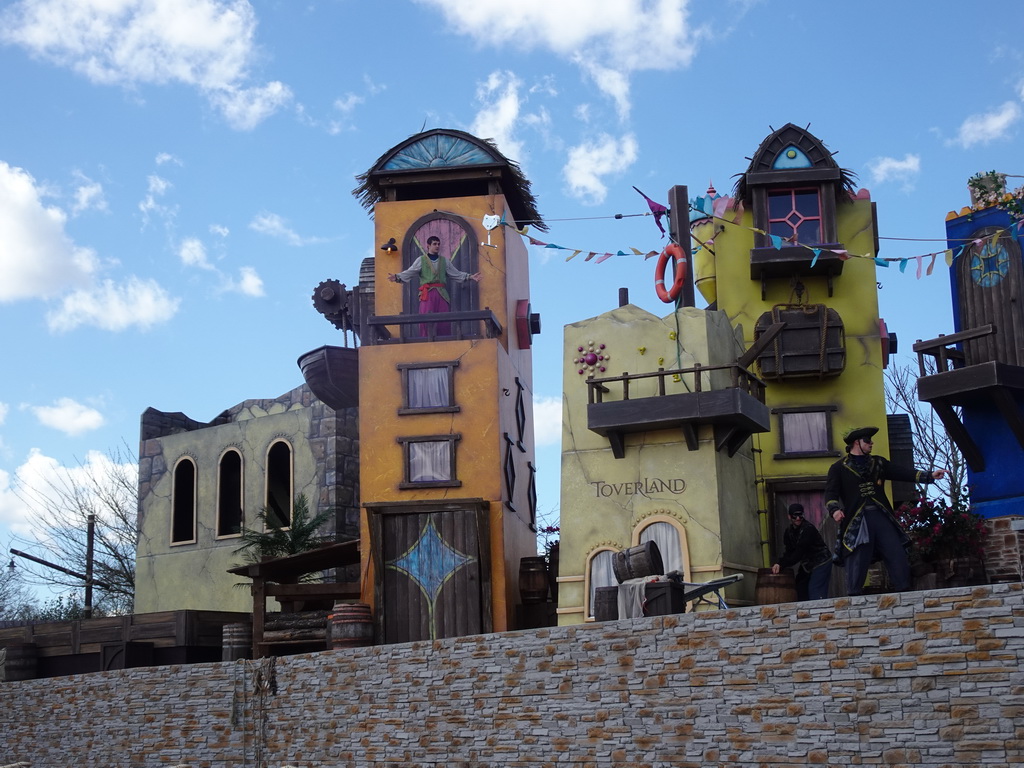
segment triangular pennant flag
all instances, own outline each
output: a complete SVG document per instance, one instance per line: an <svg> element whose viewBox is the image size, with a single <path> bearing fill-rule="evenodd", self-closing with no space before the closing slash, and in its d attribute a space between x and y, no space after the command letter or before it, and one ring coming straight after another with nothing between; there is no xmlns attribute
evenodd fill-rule
<svg viewBox="0 0 1024 768"><path fill-rule="evenodd" d="M843 261L847 260L852 257L847 250L843 249L839 249L831 251L831 252L839 257Z"/></svg>
<svg viewBox="0 0 1024 768"><path fill-rule="evenodd" d="M553 249L568 250L570 249L567 249L555 244L553 244L549 243L544 245L545 248Z"/></svg>
<svg viewBox="0 0 1024 768"><path fill-rule="evenodd" d="M609 253L605 253L599 257L595 260L595 264L600 263L606 260L615 254Z"/></svg>
<svg viewBox="0 0 1024 768"><path fill-rule="evenodd" d="M955 253L953 258L955 259L960 257L967 246L966 245L962 245Z"/></svg>
<svg viewBox="0 0 1024 768"><path fill-rule="evenodd" d="M628 254L624 252L621 250L620 250L614 255L623 256L627 256Z"/></svg>
<svg viewBox="0 0 1024 768"><path fill-rule="evenodd" d="M524 236L528 234L529 228L526 224L524 226L516 230L519 234Z"/></svg>
<svg viewBox="0 0 1024 768"><path fill-rule="evenodd" d="M917 267L916 278L919 279L922 277L922 262L923 256L919 255L915 257L917 263Z"/></svg>
<svg viewBox="0 0 1024 768"><path fill-rule="evenodd" d="M634 247L630 247L634 255L640 256L644 253L638 249Z"/></svg>
<svg viewBox="0 0 1024 768"><path fill-rule="evenodd" d="M1002 235L1005 230L1000 230L996 232L991 236L990 242L992 246L997 246Z"/></svg>
<svg viewBox="0 0 1024 768"><path fill-rule="evenodd" d="M881 258L876 256L874 259L875 264L880 267L887 268L890 266L887 260Z"/></svg>
<svg viewBox="0 0 1024 768"><path fill-rule="evenodd" d="M954 258L952 250L948 249L944 252L946 266L952 266Z"/></svg>
<svg viewBox="0 0 1024 768"><path fill-rule="evenodd" d="M649 259L655 256L659 255L658 251L654 251L652 250L645 255L645 260Z"/></svg>
<svg viewBox="0 0 1024 768"><path fill-rule="evenodd" d="M661 222L661 218L668 213L669 209L665 206L652 200L637 188L633 185L633 189L645 199L652 214L654 215L656 224L663 235L665 234L665 230Z"/></svg>
<svg viewBox="0 0 1024 768"><path fill-rule="evenodd" d="M814 254L810 266L811 269L813 269L821 253L821 249L817 248L812 248L813 254Z"/></svg>
<svg viewBox="0 0 1024 768"><path fill-rule="evenodd" d="M596 252L589 252L587 257L585 257L585 261L589 261L595 257L596 256Z"/></svg>
<svg viewBox="0 0 1024 768"><path fill-rule="evenodd" d="M507 222L505 218L506 214L507 213L503 210L499 223L499 226L507 226Z"/></svg>
<svg viewBox="0 0 1024 768"><path fill-rule="evenodd" d="M773 247L777 249L781 249L783 244L783 240L780 236L774 235L769 235Z"/></svg>
<svg viewBox="0 0 1024 768"><path fill-rule="evenodd" d="M899 268L901 273L905 273L905 271L907 264L908 260L904 258L900 259Z"/></svg>
<svg viewBox="0 0 1024 768"><path fill-rule="evenodd" d="M532 237L528 237L530 244L536 246L545 246L548 244Z"/></svg>
<svg viewBox="0 0 1024 768"><path fill-rule="evenodd" d="M576 256L582 251L578 250L574 250L574 251L570 256L566 257L566 261L568 261L572 259Z"/></svg>
<svg viewBox="0 0 1024 768"><path fill-rule="evenodd" d="M926 270L926 275L932 275L937 256L934 252L931 256L931 260Z"/></svg>

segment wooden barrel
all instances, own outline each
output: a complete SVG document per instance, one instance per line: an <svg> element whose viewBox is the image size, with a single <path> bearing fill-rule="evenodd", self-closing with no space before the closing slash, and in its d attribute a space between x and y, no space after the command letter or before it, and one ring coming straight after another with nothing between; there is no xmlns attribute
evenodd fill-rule
<svg viewBox="0 0 1024 768"><path fill-rule="evenodd" d="M662 557L658 546L652 539L639 545L614 553L612 559L613 573L619 583L631 579L664 574L664 567Z"/></svg>
<svg viewBox="0 0 1024 768"><path fill-rule="evenodd" d="M328 642L329 648L334 649L369 646L373 644L374 630L371 609L369 605L364 603L355 603L335 602L333 611L328 618Z"/></svg>
<svg viewBox="0 0 1024 768"><path fill-rule="evenodd" d="M222 625L222 661L234 661L252 658L252 624L247 622L231 623Z"/></svg>
<svg viewBox="0 0 1024 768"><path fill-rule="evenodd" d="M540 603L547 601L548 588L547 565L544 557L526 557L520 559L519 586L521 599L524 604Z"/></svg>
<svg viewBox="0 0 1024 768"><path fill-rule="evenodd" d="M789 571L784 570L777 574L773 574L770 568L760 568L758 572L756 587L756 602L760 605L766 605L791 602L797 601L797 594L794 575Z"/></svg>
<svg viewBox="0 0 1024 768"><path fill-rule="evenodd" d="M614 586L596 587L595 592L593 614L596 621L612 621L618 619L618 587Z"/></svg>
<svg viewBox="0 0 1024 768"><path fill-rule="evenodd" d="M35 679L37 671L37 645L33 643L25 643L0 648L0 680L10 682L30 680Z"/></svg>

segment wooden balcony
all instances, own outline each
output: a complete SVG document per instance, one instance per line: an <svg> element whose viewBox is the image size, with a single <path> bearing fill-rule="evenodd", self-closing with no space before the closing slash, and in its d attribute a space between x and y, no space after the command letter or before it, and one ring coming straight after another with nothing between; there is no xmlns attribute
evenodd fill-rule
<svg viewBox="0 0 1024 768"><path fill-rule="evenodd" d="M1016 397L1024 391L1024 367L991 360L972 364L961 348L963 344L995 333L994 325L988 325L915 343L912 349L918 353L920 376L917 383L919 401L930 403L952 439L973 471L980 472L985 470L985 461L982 452L965 427L955 408L994 404L1020 445L1024 449L1024 421ZM929 374L925 356L935 359L935 372Z"/></svg>
<svg viewBox="0 0 1024 768"><path fill-rule="evenodd" d="M655 372L596 378L588 381L588 429L608 438L614 458L624 458L624 434L665 429L681 429L689 451L699 447L697 428L705 423L713 425L716 450L726 449L731 457L753 433L770 431L769 411L764 402L764 383L738 363L728 365L706 366L668 370L660 368ZM656 378L656 393L652 396L631 397L631 384ZM667 383L669 379L682 382L688 391L669 393ZM717 387L709 386L711 381L717 382ZM614 401L605 397L615 395Z"/></svg>

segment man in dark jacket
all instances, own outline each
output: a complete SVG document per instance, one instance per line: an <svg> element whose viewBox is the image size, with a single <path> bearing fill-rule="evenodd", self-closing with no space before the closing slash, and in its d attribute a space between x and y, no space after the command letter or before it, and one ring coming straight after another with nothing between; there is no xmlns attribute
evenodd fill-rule
<svg viewBox="0 0 1024 768"><path fill-rule="evenodd" d="M884 559L894 591L906 591L910 586L910 572L907 550L911 541L899 524L884 490L884 480L896 480L927 484L946 475L944 468L930 472L891 465L887 459L872 455L873 443L872 438L878 431L878 427L862 427L849 432L845 438L847 456L830 467L825 491L826 507L839 526L836 557L840 565L845 565L848 595L861 595L868 568L873 560Z"/></svg>
<svg viewBox="0 0 1024 768"><path fill-rule="evenodd" d="M832 567L832 555L816 528L804 520L804 508L800 503L790 504L788 513L791 524L783 536L784 552L780 559L772 567L772 574L778 574L781 569L797 566L795 580L798 600L815 600L827 597L829 583Z"/></svg>

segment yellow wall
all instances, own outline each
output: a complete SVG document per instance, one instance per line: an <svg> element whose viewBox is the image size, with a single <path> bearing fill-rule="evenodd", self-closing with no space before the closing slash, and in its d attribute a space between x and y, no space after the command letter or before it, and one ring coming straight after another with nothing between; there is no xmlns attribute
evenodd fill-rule
<svg viewBox="0 0 1024 768"><path fill-rule="evenodd" d="M768 383L765 400L770 408L833 404L839 409L832 416L834 450L844 453L842 435L851 428L867 425L880 426L874 452L888 456L888 446L875 265L871 258L851 258L844 262L842 275L833 278L833 294L830 298L825 277L803 277L806 303L822 303L836 310L844 323L846 340L846 367L840 376L818 380L812 378ZM750 250L755 245L750 211L744 214L738 227L727 223L714 241L717 305L742 331L747 348L754 342L754 326L760 315L778 304L797 301L789 278L768 279L766 299L761 298L761 281L750 278ZM759 468L767 479L811 477L823 478L834 458L792 459L775 460L774 455L779 452L777 417L772 416L772 431L754 436L755 445L760 451ZM874 254L874 214L871 200L861 199L837 205L838 240L852 254ZM731 220L735 211L730 209L722 217ZM760 503L767 509L770 500L762 496Z"/></svg>
<svg viewBox="0 0 1024 768"><path fill-rule="evenodd" d="M580 346L603 343L610 358L607 372L596 376L645 372L704 364L722 364L734 360L742 351L724 313L686 308L661 319L630 304L594 318L569 325L564 328L562 470L559 593L559 624L583 622L588 557L601 548L623 549L634 545L637 526L654 517L671 518L683 526L687 542L688 579L700 582L741 571L748 577L728 592L730 600L751 601L759 556L759 537L752 457L748 446L731 457L715 451L711 426L699 428L700 450L688 451L681 430L664 430L626 435L625 458L614 459L607 439L587 429L587 378L573 362ZM653 379L631 388L631 398L655 394ZM668 383L667 392L686 392L686 382Z"/></svg>

